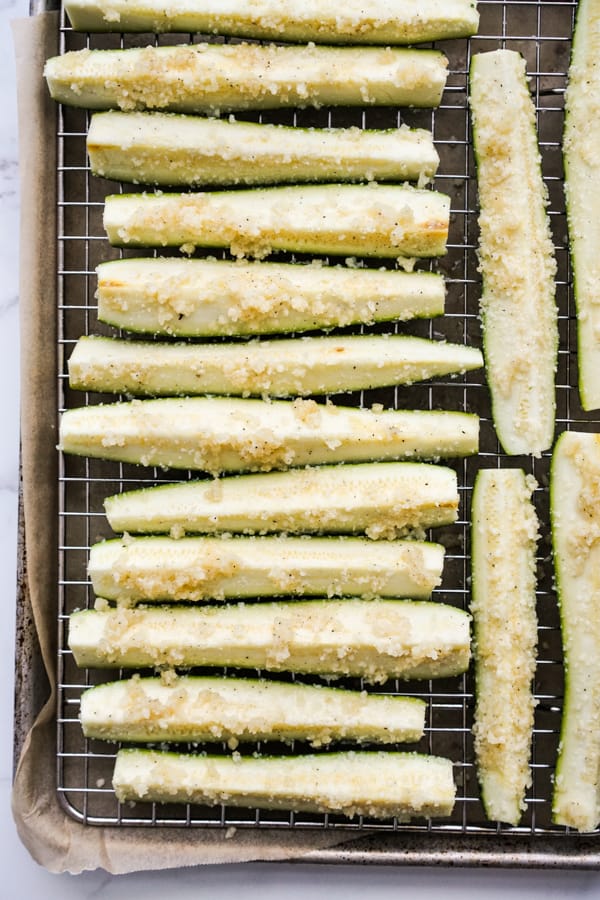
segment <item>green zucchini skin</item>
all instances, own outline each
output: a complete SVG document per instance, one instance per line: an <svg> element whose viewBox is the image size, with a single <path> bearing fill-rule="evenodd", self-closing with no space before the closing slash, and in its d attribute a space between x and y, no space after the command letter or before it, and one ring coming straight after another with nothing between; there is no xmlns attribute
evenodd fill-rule
<svg viewBox="0 0 600 900"><path fill-rule="evenodd" d="M373 599L368 601L354 598L340 600L330 599L191 606L110 607L100 600L96 609L79 611L70 616L68 642L78 666L110 669L151 667L228 666L275 672L294 672L332 676L358 676L371 683L382 683L390 678L413 679L443 678L461 674L468 668L470 657L470 617L464 611L439 602Z"/></svg>
<svg viewBox="0 0 600 900"><path fill-rule="evenodd" d="M538 535L538 521L531 499L533 484L520 469L482 469L477 473L472 500L472 594L471 611L474 623L474 647L476 682L476 702L474 731L477 766L483 803L488 819L518 825L525 806L525 791L531 784L530 758L535 704L532 687L536 663L537 631L536 602L536 543Z"/></svg>
<svg viewBox="0 0 600 900"><path fill-rule="evenodd" d="M109 261L98 266L98 316L101 321L134 332L181 336L231 336L302 331L346 325L441 315L444 310L444 281L441 275L426 272L408 273L401 271L324 266L158 257Z"/></svg>
<svg viewBox="0 0 600 900"><path fill-rule="evenodd" d="M565 679L561 731L552 805L554 822L585 832L596 830L600 822L600 601L598 585L600 514L600 436L592 433L562 432L554 449L551 473L551 518L556 581L561 620Z"/></svg>
<svg viewBox="0 0 600 900"><path fill-rule="evenodd" d="M481 308L487 377L491 395L493 418L498 438L505 452L511 455L529 454L538 456L552 445L555 428L555 376L557 364L558 336L554 276L557 269L547 213L547 193L542 177L540 156L536 134L535 109L527 87L525 61L516 51L499 50L473 55L470 73L470 96L480 204L480 231L479 258L483 281Z"/></svg>
<svg viewBox="0 0 600 900"><path fill-rule="evenodd" d="M205 394L272 397L307 396L358 390L419 381L451 374L460 374L484 364L480 351L466 346L405 336L377 336L325 337L242 343L182 344L151 342L144 343L97 336L80 337L68 361L70 387L74 389L145 396L189 396Z"/></svg>
<svg viewBox="0 0 600 900"><path fill-rule="evenodd" d="M106 498L104 505L109 523L115 532L158 534L167 533L174 537L197 533L353 533L364 532L372 539L392 539L405 535L408 531L452 523L458 515L457 474L448 467L405 462L316 467L264 474L224 477L217 481L188 481L125 492Z"/></svg>
<svg viewBox="0 0 600 900"><path fill-rule="evenodd" d="M449 227L450 197L409 185L365 185L299 185L241 190L170 194L114 194L106 197L103 222L109 240L113 246L138 247L178 247L193 253L196 247L228 248L234 257L264 258L276 250L322 254L396 258L437 256L445 253Z"/></svg>
<svg viewBox="0 0 600 900"><path fill-rule="evenodd" d="M201 44L120 49L71 51L47 60L44 72L51 96L58 102L90 109L158 109L175 112L220 114L225 111L330 105L361 106L369 105L435 107L439 105L447 78L447 58L438 51L401 48L258 45L254 44Z"/></svg>
<svg viewBox="0 0 600 900"><path fill-rule="evenodd" d="M476 3L469 0L372 0L367 3L354 0L341 7L337 4L320 0L297 2L293 0L253 0L251 7L245 0L232 0L226 3L206 0L200 3L183 0L166 8L162 0L111 0L107 3L96 0L67 0L65 7L74 30L93 32L174 32L230 35L239 37L321 43L378 44L410 44L450 38L466 37L476 33L479 21Z"/></svg>
<svg viewBox="0 0 600 900"><path fill-rule="evenodd" d="M406 819L412 816L448 816L452 811L455 795L451 761L437 757L412 754L355 752L287 757L234 757L187 755L156 751L127 749L118 752L112 785L120 801L192 802L213 805L224 803L241 806L341 813L348 816L363 815L379 818L394 816Z"/></svg>
<svg viewBox="0 0 600 900"><path fill-rule="evenodd" d="M175 540L169 537L152 536L108 540L93 545L90 551L88 572L96 595L124 603L219 600L283 595L330 596L401 596L426 599L440 582L445 550L438 544L415 541L375 542L363 538L245 537L189 537Z"/></svg>
<svg viewBox="0 0 600 900"><path fill-rule="evenodd" d="M240 741L277 740L281 741L306 740L316 747L340 740L381 743L416 742L423 736L426 703L416 698L373 694L336 688L253 679L209 676L174 676L171 672L168 678L134 676L129 679L97 685L84 692L81 697L80 718L84 735L90 738L141 743L156 742L206 742L227 741L232 750Z"/></svg>
<svg viewBox="0 0 600 900"><path fill-rule="evenodd" d="M406 459L436 459L474 454L478 447L479 420L476 415L444 411L374 411L317 404L312 400L272 401L226 398L188 398L155 399L84 407L67 410L62 416L60 426L60 448L66 453L168 468L200 470L216 475L228 471L264 471L324 463Z"/></svg>
<svg viewBox="0 0 600 900"><path fill-rule="evenodd" d="M439 158L429 131L404 127L378 131L353 128L302 128L166 113L109 111L93 114L87 138L87 150L93 174L114 180L144 184L176 186L219 186L314 182L396 181L418 181L421 187L432 179L438 168Z"/></svg>
<svg viewBox="0 0 600 900"><path fill-rule="evenodd" d="M598 67L600 8L599 0L580 0L577 6L577 15L565 102L565 121L563 146L567 215L573 276L573 285L577 314L578 363L580 400L584 410L600 409L600 347L598 339L600 328L600 262L597 249L600 239L598 211L600 207L600 124L597 113L600 102L600 73Z"/></svg>

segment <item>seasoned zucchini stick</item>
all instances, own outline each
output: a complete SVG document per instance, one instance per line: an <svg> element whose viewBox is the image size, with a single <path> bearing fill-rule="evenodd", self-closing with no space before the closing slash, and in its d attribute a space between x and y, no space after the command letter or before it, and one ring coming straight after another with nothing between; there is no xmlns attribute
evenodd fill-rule
<svg viewBox="0 0 600 900"><path fill-rule="evenodd" d="M363 181L419 181L420 185L427 183L436 173L439 161L430 132L406 127L377 131L352 128L327 129L299 128L163 113L109 111L93 115L88 134L87 147L92 172L103 177L134 183L165 185L243 185L310 182Z"/></svg>
<svg viewBox="0 0 600 900"><path fill-rule="evenodd" d="M204 0L200 3L189 0L181 0L166 7L163 0L112 0L108 3L97 0L67 0L65 6L74 30L94 32L172 32L213 34L291 41L360 44L406 44L469 36L477 32L479 18L474 0L351 0L343 5L315 0L255 0L250 4L245 0Z"/></svg>
<svg viewBox="0 0 600 900"><path fill-rule="evenodd" d="M324 337L229 344L219 343L204 344L137 342L97 336L82 337L75 347L68 363L70 387L82 390L156 396L217 394L282 397L316 395L402 384L464 372L484 365L480 351L476 348L407 336L362 336Z"/></svg>
<svg viewBox="0 0 600 900"><path fill-rule="evenodd" d="M499 440L506 454L539 454L551 446L554 434L555 408L555 377L558 341L554 278L556 267L548 217L546 213L547 192L542 180L540 156L536 138L535 109L528 91L523 57L513 51L499 50L474 56L471 64L470 95L480 203L480 234L479 257L483 280L481 304L487 377L490 389L494 422Z"/></svg>
<svg viewBox="0 0 600 900"><path fill-rule="evenodd" d="M173 194L119 194L106 196L104 226L111 244L119 246L175 246L191 252L197 247L228 248L233 256L262 258L277 250L339 255L355 255L382 257L429 257L445 254L449 223L450 200L446 195L403 185L320 185L259 188L247 190Z"/></svg>
<svg viewBox="0 0 600 900"><path fill-rule="evenodd" d="M565 680L561 733L554 786L553 815L555 822L585 832L595 830L600 823L600 594L598 576L600 561L600 435L589 433L563 432L554 449L551 474L551 513L555 571L561 619Z"/></svg>
<svg viewBox="0 0 600 900"><path fill-rule="evenodd" d="M443 276L429 272L407 273L401 271L271 263L252 263L179 258L143 258L115 260L98 265L98 316L101 321L135 332L165 334L176 336L227 336L300 331L346 325L441 315L444 310L445 295Z"/></svg>
<svg viewBox="0 0 600 900"><path fill-rule="evenodd" d="M566 200L571 256L574 275L574 292L577 310L579 391L582 407L586 410L598 409L600 405L600 262L598 252L600 241L600 227L598 217L600 206L600 121L596 111L600 104L600 72L598 64L600 10L600 0L581 0L578 4L571 63L565 101L564 159Z"/></svg>
<svg viewBox="0 0 600 900"><path fill-rule="evenodd" d="M466 671L470 657L469 616L462 610L437 602L399 600L324 599L309 601L246 603L220 606L107 608L72 613L69 624L69 646L79 667L134 668L153 666L225 666L326 675L348 675L362 677L369 682L383 682L389 678L422 679L452 676Z"/></svg>
<svg viewBox="0 0 600 900"><path fill-rule="evenodd" d="M447 76L447 59L439 51L366 47L281 46L250 44L202 44L118 49L72 51L47 60L45 74L51 96L64 104L93 109L159 109L177 112L219 113L233 110L336 105L360 107L370 105L435 107L439 105Z"/></svg>
<svg viewBox="0 0 600 900"><path fill-rule="evenodd" d="M96 595L126 603L145 601L188 601L285 595L332 596L374 595L427 598L440 582L445 550L440 544L413 541L373 542L363 538L247 537L189 537L176 540L162 536L133 538L128 537L95 543L90 550L88 572Z"/></svg>
<svg viewBox="0 0 600 900"><path fill-rule="evenodd" d="M479 421L476 415L444 411L375 411L318 404L312 400L278 401L220 398L165 398L85 407L67 410L62 417L60 427L60 445L63 452L154 466L200 470L216 474L227 471L267 471L311 464L420 458L427 459L469 455L477 451Z"/></svg>
<svg viewBox="0 0 600 900"><path fill-rule="evenodd" d="M474 621L475 641L476 707L474 731L476 760L484 807L488 819L517 825L525 808L525 791L531 785L530 760L535 701L533 697L532 684L535 671L537 638L536 595L536 545L539 524L531 500L532 485L522 470L487 470L479 470L474 487L472 511L472 612Z"/></svg>
<svg viewBox="0 0 600 900"><path fill-rule="evenodd" d="M215 805L222 804L302 811L339 813L348 816L362 815L378 818L396 817L406 820L414 816L449 816L454 804L455 790L451 760L425 755L378 752L354 752L286 757L234 757L187 755L143 749L118 751L112 785L120 801L188 802Z"/></svg>
<svg viewBox="0 0 600 900"><path fill-rule="evenodd" d="M225 532L259 533L265 532L309 533L313 532L344 533L365 532L371 539L400 537L408 530L452 523L456 519L458 507L457 476L452 469L426 463L386 463L316 467L264 474L226 477L220 480L188 481L121 493L107 498L104 504L109 523L115 532L160 534L169 533L176 538L188 533Z"/></svg>
<svg viewBox="0 0 600 900"><path fill-rule="evenodd" d="M240 741L271 740L307 740L315 747L341 740L387 743L419 741L423 734L426 703L422 700L391 695L378 695L327 687L252 679L180 676L169 673L168 678L139 677L98 685L84 692L81 698L80 719L85 737L128 742L204 742L227 741L233 750Z"/></svg>

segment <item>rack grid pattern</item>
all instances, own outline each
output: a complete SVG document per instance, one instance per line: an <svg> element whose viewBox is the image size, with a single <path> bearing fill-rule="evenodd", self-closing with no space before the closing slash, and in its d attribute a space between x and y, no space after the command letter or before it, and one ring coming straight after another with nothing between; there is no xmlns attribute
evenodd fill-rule
<svg viewBox="0 0 600 900"><path fill-rule="evenodd" d="M307 814L183 805L119 805L110 786L116 746L83 738L78 720L80 694L89 685L114 678L116 673L78 670L67 647L68 616L73 610L93 605L94 599L85 573L90 544L111 534L103 516L103 498L113 493L172 478L169 473L96 460L65 458L60 459L59 580L59 701L57 775L60 801L75 819L93 825L184 826L227 828L260 827L452 833L462 835L530 836L565 833L551 823L550 801L560 722L563 681L558 613L553 589L547 494L549 453L538 459L504 457L500 450L490 419L489 398L482 373L470 373L462 377L407 387L365 392L333 398L337 402L368 406L376 402L395 408L446 408L479 413L481 420L481 451L477 457L456 462L461 502L457 524L434 531L447 550L443 584L435 598L468 609L470 568L469 519L471 490L478 467L519 466L534 474L539 486L534 496L542 526L538 560L539 659L535 684L537 702L532 759L532 782L522 823L516 828L485 821L475 774L471 729L474 700L472 672L460 678L428 682L390 683L365 689L423 697L428 703L426 734L415 750L452 757L458 790L455 811L449 819L403 823ZM557 433L569 427L597 431L600 421L581 410L576 387L575 330L562 181L561 145L563 102L576 0L553 2L480 0L481 28L476 38L439 43L450 60L450 75L441 106L436 110L359 109L283 110L255 116L258 120L303 126L393 127L402 123L431 129L442 161L434 187L452 196L452 217L447 256L431 265L447 277L447 314L434 320L405 323L395 331L481 345L478 303L481 282L477 269L477 197L467 101L467 78L471 54L506 46L524 54L534 100L558 266L557 290L560 330L559 364L557 379ZM90 333L115 333L96 321L94 266L105 260L135 253L110 248L102 228L103 198L123 186L90 176L84 144L90 117L86 111L60 108L58 129L59 379L60 409L108 398L72 392L68 387L66 363L77 337ZM202 36L92 36L73 33L61 14L60 52L85 47L113 47L203 40ZM307 748L262 744L239 749L288 753ZM364 688L359 679L344 679L343 685ZM370 329L384 332L390 325Z"/></svg>

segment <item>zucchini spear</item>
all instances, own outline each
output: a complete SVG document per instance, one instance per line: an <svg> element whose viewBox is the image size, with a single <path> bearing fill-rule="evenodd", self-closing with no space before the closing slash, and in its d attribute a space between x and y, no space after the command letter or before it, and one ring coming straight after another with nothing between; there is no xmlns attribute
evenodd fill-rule
<svg viewBox="0 0 600 900"><path fill-rule="evenodd" d="M600 405L600 262L598 251L600 240L599 212L600 208L600 120L598 114L600 103L600 71L598 64L600 17L600 0L579 0L565 105L564 153L565 187L570 246L574 277L574 293L577 311L579 390L582 407L586 410L598 409Z"/></svg>
<svg viewBox="0 0 600 900"><path fill-rule="evenodd" d="M127 749L118 752L112 785L120 801L188 802L215 805L222 803L241 806L339 813L349 816L364 815L378 818L397 817L405 820L413 816L448 816L452 811L455 794L451 761L437 757L412 754L355 752L287 757L234 757L187 755L156 751Z"/></svg>
<svg viewBox="0 0 600 900"><path fill-rule="evenodd" d="M553 813L554 822L586 832L596 829L600 822L600 593L598 577L600 556L600 435L589 433L564 432L558 440L553 455L551 475L551 510L555 571L560 610L565 674L565 683L560 744L554 784Z"/></svg>
<svg viewBox="0 0 600 900"><path fill-rule="evenodd" d="M499 441L507 455L530 454L538 456L552 445L555 425L555 377L558 341L554 278L556 266L546 207L547 192L542 179L540 156L536 136L535 111L527 86L524 60L516 51L499 50L475 55L472 60L470 76L470 96L480 204L480 236L479 257L483 280L481 307L487 376L492 400L493 417Z"/></svg>
<svg viewBox="0 0 600 900"><path fill-rule="evenodd" d="M227 471L266 471L310 464L420 458L428 459L469 455L477 451L479 422L477 415L445 411L374 411L318 404L313 400L275 401L201 397L143 400L70 409L63 414L60 425L60 445L63 452L152 466L200 470L216 474Z"/></svg>
<svg viewBox="0 0 600 900"><path fill-rule="evenodd" d="M166 678L134 676L130 679L95 686L81 694L80 718L85 737L114 741L141 742L204 742L227 741L233 750L239 741L276 740L282 741L307 740L315 747L341 740L386 743L418 741L423 735L426 703L421 699L387 695L378 695L327 687L252 679L187 676L178 677L170 673Z"/></svg>
<svg viewBox="0 0 600 900"><path fill-rule="evenodd" d="M405 127L383 130L293 128L279 125L260 124L163 113L109 111L93 115L87 138L87 147L92 173L110 179L145 184L194 186L271 184L291 182L398 181L410 180L425 184L435 175L439 161L430 132Z"/></svg>
<svg viewBox="0 0 600 900"><path fill-rule="evenodd" d="M438 602L398 600L321 599L317 600L191 606L121 607L79 611L70 616L68 641L78 667L135 668L154 666L229 666L277 672L286 671L324 675L350 675L364 678L367 682L383 682L389 678L422 679L449 677L466 671L470 661L469 617L464 611Z"/></svg>
<svg viewBox="0 0 600 900"><path fill-rule="evenodd" d="M144 343L101 337L83 337L78 342L68 362L70 387L81 390L156 396L218 394L284 397L314 395L365 389L412 382L458 373L482 366L483 361L479 350L462 345L431 341L408 336L361 336L350 337L325 337L228 344Z"/></svg>
<svg viewBox="0 0 600 900"><path fill-rule="evenodd" d="M179 258L143 258L115 260L98 265L98 316L101 321L135 332L188 336L244 335L299 331L345 325L440 315L444 310L444 282L441 275L426 272L406 273L401 271L276 263L252 263Z"/></svg>
<svg viewBox="0 0 600 900"><path fill-rule="evenodd" d="M456 519L458 507L457 476L451 468L417 463L375 463L371 464L316 467L264 474L225 477L219 480L188 481L121 493L107 498L104 504L109 523L115 532L140 533L169 533L177 538L187 533L220 532L265 533L270 532L309 533L313 532L342 533L365 532L371 539L400 537L408 530L452 523Z"/></svg>
<svg viewBox="0 0 600 900"><path fill-rule="evenodd" d="M218 114L224 111L329 105L356 106L376 105L434 107L439 105L447 76L447 60L440 51L367 47L285 46L249 44L202 44L154 47L117 50L91 50L71 51L48 60L44 72L51 96L60 103L93 109L120 108L127 111L147 109Z"/></svg>
<svg viewBox="0 0 600 900"><path fill-rule="evenodd" d="M261 188L248 190L171 194L115 194L105 197L104 226L111 245L132 247L165 246L179 247L191 252L197 247L226 248L236 257L252 256L260 259L277 250L322 254L386 257L429 257L445 254L449 225L450 199L445 195L408 186L371 184L367 185L320 185Z"/></svg>
<svg viewBox="0 0 600 900"><path fill-rule="evenodd" d="M518 824L525 805L525 790L531 785L530 758L535 704L532 691L532 683L535 672L537 637L536 598L536 546L538 522L531 500L532 486L522 470L488 470L479 470L475 483L472 508L472 602L475 636L476 703L474 733L478 773L486 815L491 820Z"/></svg>
<svg viewBox="0 0 600 900"><path fill-rule="evenodd" d="M102 0L67 0L65 7L74 30L94 32L173 32L215 34L289 41L361 44L406 44L469 36L477 31L479 18L474 0L347 0L343 6L329 0L254 0L245 0L203 0L199 2L180 0L165 5L164 0Z"/></svg>
<svg viewBox="0 0 600 900"><path fill-rule="evenodd" d="M415 541L375 542L359 538L278 537L193 537L176 540L166 537L146 537L104 541L93 545L90 552L88 572L96 595L126 603L167 600L186 601L284 595L333 596L373 595L427 598L440 582L445 551L441 545Z"/></svg>

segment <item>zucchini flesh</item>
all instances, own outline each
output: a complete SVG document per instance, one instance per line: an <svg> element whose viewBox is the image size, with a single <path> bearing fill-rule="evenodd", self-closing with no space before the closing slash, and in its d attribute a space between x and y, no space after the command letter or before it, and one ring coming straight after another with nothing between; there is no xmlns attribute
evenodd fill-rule
<svg viewBox="0 0 600 900"><path fill-rule="evenodd" d="M480 203L480 234L479 257L483 280L481 307L486 365L494 421L499 441L507 454L539 454L552 445L555 419L555 377L558 341L554 278L556 266L546 207L547 192L542 180L540 156L536 138L535 109L527 88L524 59L515 51L500 50L473 56L471 65L470 95Z"/></svg>
<svg viewBox="0 0 600 900"><path fill-rule="evenodd" d="M134 678L95 686L82 694L80 716L85 737L128 742L205 742L226 741L233 750L241 740L308 740L316 747L341 739L386 743L419 741L423 734L426 703L422 700L389 695L377 695L326 687L251 679L185 676L179 677L169 674L169 678Z"/></svg>
<svg viewBox="0 0 600 900"><path fill-rule="evenodd" d="M444 310L444 280L439 274L345 268L340 266L297 265L273 263L253 263L177 258L111 260L98 266L98 318L106 323L135 332L188 336L247 335L265 333L301 331L353 324L441 315Z"/></svg>
<svg viewBox="0 0 600 900"><path fill-rule="evenodd" d="M136 48L117 50L91 50L71 51L47 60L44 72L51 96L60 103L93 109L160 109L178 112L218 113L233 110L334 105L349 106L377 105L435 107L439 105L447 76L447 59L439 51L366 47L286 46L248 44L202 44Z"/></svg>
<svg viewBox="0 0 600 900"><path fill-rule="evenodd" d="M169 533L175 538L187 533L222 532L352 533L364 531L371 539L400 537L408 530L452 523L457 518L458 498L456 473L451 468L415 463L377 463L300 469L256 475L226 477L218 481L186 481L117 494L103 501L107 517L113 531L132 533Z"/></svg>
<svg viewBox="0 0 600 900"><path fill-rule="evenodd" d="M253 0L251 6L244 0L205 0L201 3L181 0L166 7L163 0L111 0L107 3L96 0L68 0L65 6L74 30L94 32L171 32L215 34L289 41L363 44L409 44L449 38L465 37L476 33L479 20L475 2L471 0L392 0L351 0L342 6L321 0L291 0Z"/></svg>
<svg viewBox="0 0 600 900"><path fill-rule="evenodd" d="M461 345L404 336L361 336L348 337L325 337L242 343L182 344L127 341L103 337L82 337L76 345L68 363L70 388L92 391L158 396L217 394L272 396L278 397L315 395L365 389L397 384L407 384L425 379L464 372L482 365L483 361L479 350Z"/></svg>
<svg viewBox="0 0 600 900"><path fill-rule="evenodd" d="M318 185L260 188L248 190L173 194L118 194L105 197L104 226L111 244L118 246L175 246L191 252L198 246L228 248L234 256L263 258L276 250L324 254L384 257L428 257L445 254L448 233L450 201L446 195L409 186L368 184L364 185Z"/></svg>
<svg viewBox="0 0 600 900"><path fill-rule="evenodd" d="M438 602L398 600L324 600L233 604L224 606L107 608L72 613L69 624L69 646L79 667L134 668L153 666L224 666L325 675L362 677L369 682L385 682L388 678L423 679L452 676L466 671L470 657L469 616L463 611Z"/></svg>
<svg viewBox="0 0 600 900"><path fill-rule="evenodd" d="M118 751L113 780L113 786L119 801L191 802L212 805L224 803L228 805L340 813L348 816L363 815L379 818L396 817L406 819L412 816L448 816L452 811L455 794L451 760L415 754L354 752L288 757L234 757L187 755L140 749Z"/></svg>
<svg viewBox="0 0 600 900"><path fill-rule="evenodd" d="M564 157L566 202L571 254L574 278L574 294L577 307L579 390L582 407L586 410L598 409L600 405L600 298L598 286L600 282L600 261L597 256L600 237L598 214L600 206L600 124L597 113L600 102L600 73L597 62L600 45L600 2L596 0L581 0L578 4L571 63L565 101Z"/></svg>
<svg viewBox="0 0 600 900"><path fill-rule="evenodd" d="M427 598L440 582L445 549L440 545L414 541L375 542L359 538L311 538L279 537L193 537L176 540L166 537L146 537L109 540L93 545L90 552L88 573L96 595L126 603L167 600L186 601L284 595L332 596L370 595Z"/></svg>
<svg viewBox="0 0 600 900"><path fill-rule="evenodd" d="M531 500L532 484L522 470L479 470L475 483L472 510L472 606L475 635L476 704L474 732L477 766L484 807L489 819L517 825L525 805L525 791L531 785L530 758L535 703L532 691L536 660L537 632L536 601L536 546L538 522Z"/></svg>
<svg viewBox="0 0 600 900"><path fill-rule="evenodd" d="M298 128L158 113L110 111L93 115L87 138L87 147L92 173L106 178L135 183L165 185L243 185L315 181L419 181L420 185L426 184L436 173L439 161L430 132L403 127L389 130L330 129Z"/></svg>
<svg viewBox="0 0 600 900"><path fill-rule="evenodd" d="M595 830L600 822L600 595L598 587L600 516L600 436L590 433L564 432L558 440L553 455L551 475L551 512L555 570L561 619L565 680L561 733L553 796L553 817L555 822L585 832Z"/></svg>
<svg viewBox="0 0 600 900"><path fill-rule="evenodd" d="M258 400L219 398L165 398L85 407L67 410L62 417L60 427L60 444L62 452L162 467L201 470L216 474L227 471L264 471L321 463L463 456L477 452L479 419L476 415L444 411L374 411L318 404L311 400L265 402Z"/></svg>

